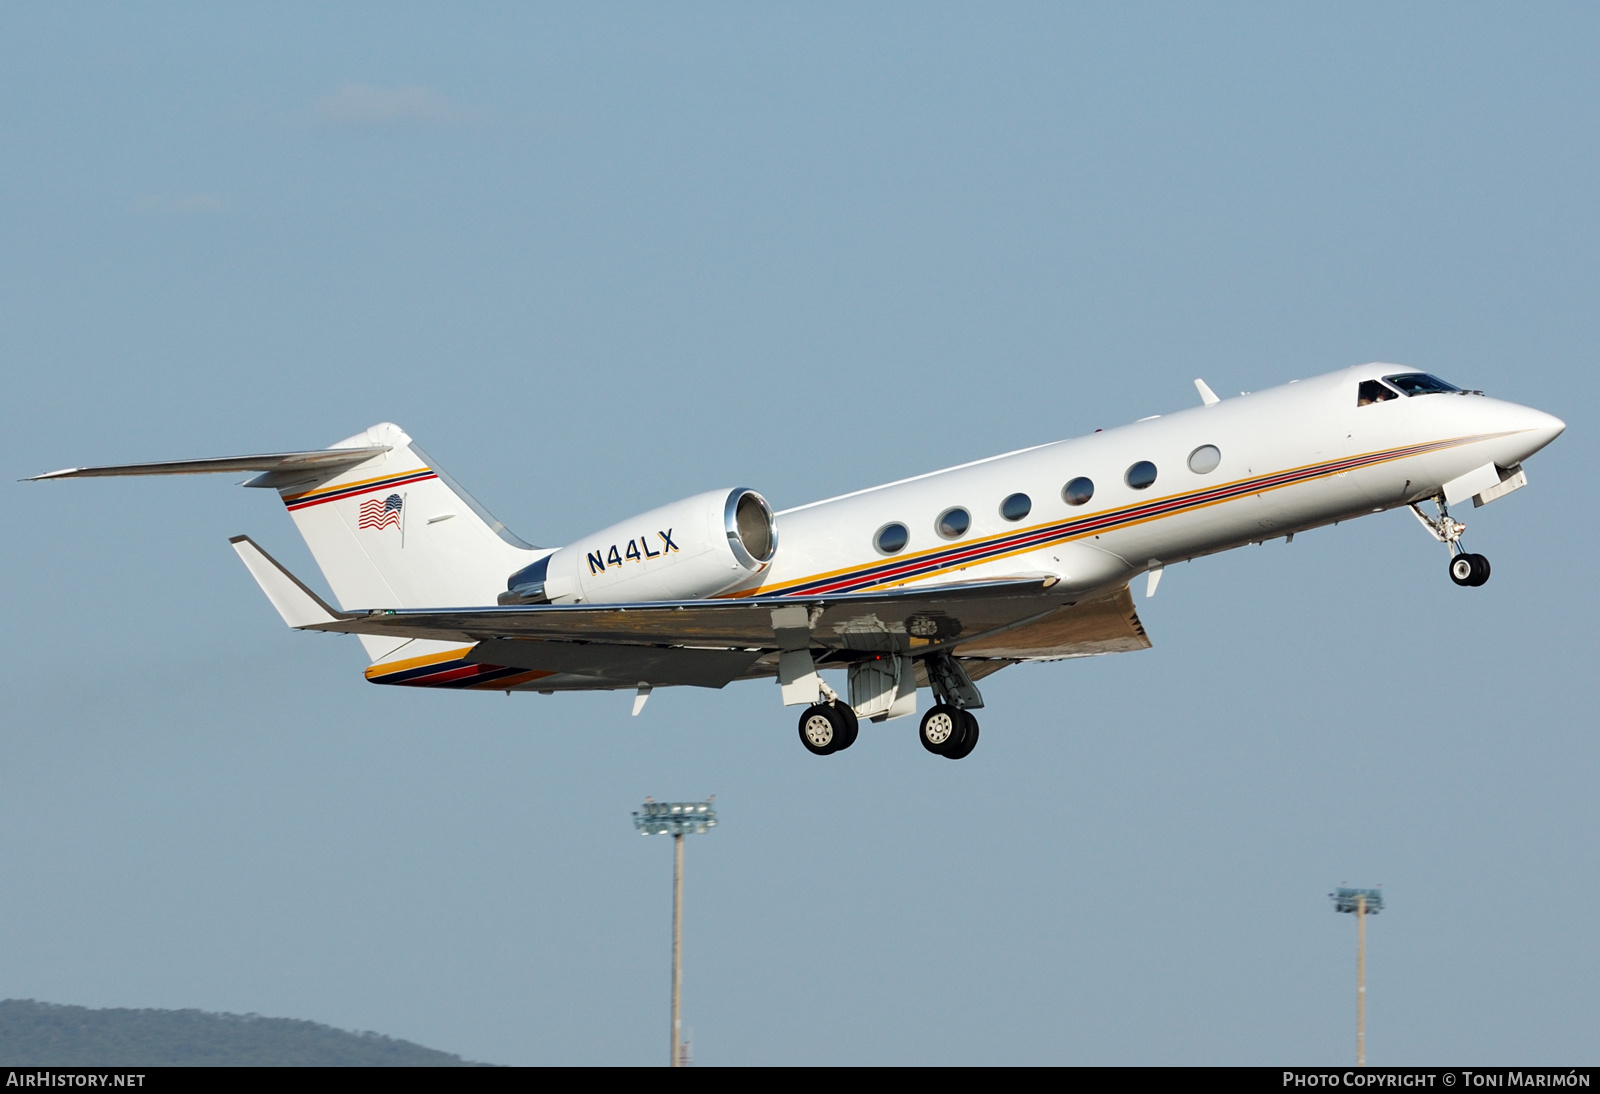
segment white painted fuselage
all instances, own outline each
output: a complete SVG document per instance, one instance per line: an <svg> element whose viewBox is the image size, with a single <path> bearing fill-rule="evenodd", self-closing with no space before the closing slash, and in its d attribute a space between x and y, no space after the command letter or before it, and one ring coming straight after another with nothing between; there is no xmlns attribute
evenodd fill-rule
<svg viewBox="0 0 1600 1094"><path fill-rule="evenodd" d="M1148 569L1438 496L1443 485L1487 464L1510 470L1558 436L1565 423L1541 411L1474 393L1425 394L1357 405L1360 383L1407 371L1399 366L1375 364L1357 367L805 505L777 513L779 548L770 567L737 594L812 595L1026 574L1055 575L1068 585L1086 590L1118 584ZM952 507L967 510L971 522L965 533L947 539L935 525ZM876 548L875 534L894 522L906 528L906 545L891 554ZM1063 498L1065 484L1082 477L1093 482L1093 496L1079 505ZM1214 446L1221 458L1204 473L1190 469L1191 454L1204 446ZM1000 512L1003 501L1019 493L1030 501L1026 515L1012 521ZM1130 467L1145 461L1155 466L1155 480L1140 488L1129 484Z"/></svg>
<svg viewBox="0 0 1600 1094"><path fill-rule="evenodd" d="M1131 577L1178 562L1429 499L1442 503L1436 517L1417 513L1451 552L1450 579L1465 586L1488 580L1488 560L1460 548L1460 526L1442 505L1494 500L1527 482L1520 464L1563 432L1564 423L1544 412L1471 392L1398 366L1372 363L1221 401L1197 381L1203 405L774 513L758 492L740 487L703 492L622 521L558 548L535 548L509 534L393 424L381 423L324 450L64 469L41 479L258 470L247 485L277 489L342 608L330 607L246 536L233 546L289 627L359 634L370 656L369 681L418 687L543 691L723 685L736 679L778 677L785 703L825 706L834 700L818 669L849 668L849 707L862 717L893 718L913 712L919 686L934 690L951 734L950 712L983 705L973 680L1009 664L1141 649L1150 646L1125 585Z"/></svg>

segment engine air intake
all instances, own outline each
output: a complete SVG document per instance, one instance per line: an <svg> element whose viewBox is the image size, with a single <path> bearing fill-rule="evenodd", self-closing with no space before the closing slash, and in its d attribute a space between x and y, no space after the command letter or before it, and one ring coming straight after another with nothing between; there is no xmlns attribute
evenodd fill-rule
<svg viewBox="0 0 1600 1094"><path fill-rule="evenodd" d="M725 523L729 541L734 547L736 556L744 554L739 560L752 570L771 561L776 549L776 528L770 507L761 495L750 489L739 489L730 493L725 510Z"/></svg>

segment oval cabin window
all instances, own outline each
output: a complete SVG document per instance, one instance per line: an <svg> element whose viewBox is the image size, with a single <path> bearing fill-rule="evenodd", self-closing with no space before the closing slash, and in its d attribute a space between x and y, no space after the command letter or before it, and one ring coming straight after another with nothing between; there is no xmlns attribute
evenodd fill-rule
<svg viewBox="0 0 1600 1094"><path fill-rule="evenodd" d="M1085 504L1094 496L1094 486L1093 481L1086 477L1076 477L1066 484L1062 491L1062 498L1068 505L1077 506Z"/></svg>
<svg viewBox="0 0 1600 1094"><path fill-rule="evenodd" d="M1157 468L1151 461L1139 461L1128 468L1125 477L1126 484L1131 488L1138 490L1146 489L1156 481L1157 475Z"/></svg>
<svg viewBox="0 0 1600 1094"><path fill-rule="evenodd" d="M1215 470L1220 463L1220 451L1215 445L1204 445L1197 448L1189 455L1188 464L1190 470L1198 474L1205 474Z"/></svg>
<svg viewBox="0 0 1600 1094"><path fill-rule="evenodd" d="M1000 507L1000 513L1006 521L1019 521L1028 515L1031 510L1031 500L1027 494L1021 493L1014 493L1003 500Z"/></svg>
<svg viewBox="0 0 1600 1094"><path fill-rule="evenodd" d="M936 530L941 537L948 539L958 538L966 533L970 527L971 519L969 512L959 506L946 511L940 515L936 522Z"/></svg>
<svg viewBox="0 0 1600 1094"><path fill-rule="evenodd" d="M909 531L904 524L896 522L886 525L877 532L874 538L876 549L883 554L894 554L904 549L909 540Z"/></svg>

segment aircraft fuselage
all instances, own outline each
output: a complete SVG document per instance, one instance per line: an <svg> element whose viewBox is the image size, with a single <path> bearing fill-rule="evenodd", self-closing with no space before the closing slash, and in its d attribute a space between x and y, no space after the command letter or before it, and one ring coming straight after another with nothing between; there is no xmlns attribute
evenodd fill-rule
<svg viewBox="0 0 1600 1094"><path fill-rule="evenodd" d="M976 580L1014 574L1054 574L1070 585L1087 590L1125 581L1141 571L1431 498L1447 483L1489 463L1510 470L1560 434L1564 423L1540 411L1474 393L1421 394L1358 405L1358 384L1407 370L1382 365L1350 369L778 512L779 549L770 569L741 593L820 595L933 581ZM895 523L905 528L905 544L890 554L874 543L880 530ZM939 519L954 508L966 511L969 526L959 535L942 534ZM1092 494L1082 501L1082 479L1092 483Z"/></svg>
<svg viewBox="0 0 1600 1094"><path fill-rule="evenodd" d="M472 690L635 690L635 714L655 686L721 687L737 679L776 678L785 705L803 705L799 738L815 754L850 748L861 720L889 721L915 713L919 688L936 698L918 728L929 752L959 760L977 744L978 680L1011 664L1145 649L1150 645L1127 588L1130 577L1149 571L1148 596L1169 564L1405 505L1449 551L1449 577L1460 586L1488 581L1488 559L1465 551L1449 504L1491 502L1527 483L1520 464L1563 432L1559 418L1394 366L1372 363L1223 401L1197 380L1201 406L780 511L747 487L709 491L653 509L555 549L533 547L509 533L390 422L321 450L66 469L40 478L260 471L247 485L276 489L342 607L332 607L246 536L232 538L235 549L287 626L359 635L372 661L365 674L373 683ZM819 673L844 669L847 693L841 696Z"/></svg>

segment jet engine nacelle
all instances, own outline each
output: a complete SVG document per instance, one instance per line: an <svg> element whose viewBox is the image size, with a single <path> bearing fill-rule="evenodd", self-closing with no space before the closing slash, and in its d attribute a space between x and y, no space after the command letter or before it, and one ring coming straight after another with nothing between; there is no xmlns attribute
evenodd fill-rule
<svg viewBox="0 0 1600 1094"><path fill-rule="evenodd" d="M765 569L776 553L777 535L771 508L759 493L743 488L705 493L653 510L577 540L511 576L500 603L621 603L704 598L731 588Z"/></svg>

